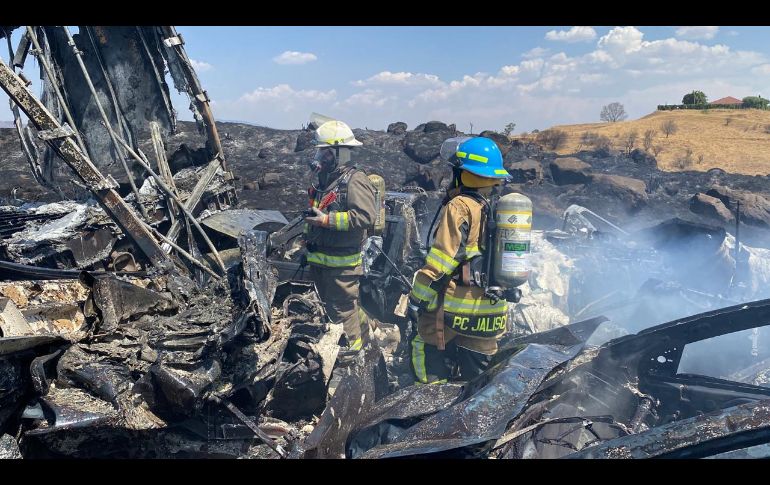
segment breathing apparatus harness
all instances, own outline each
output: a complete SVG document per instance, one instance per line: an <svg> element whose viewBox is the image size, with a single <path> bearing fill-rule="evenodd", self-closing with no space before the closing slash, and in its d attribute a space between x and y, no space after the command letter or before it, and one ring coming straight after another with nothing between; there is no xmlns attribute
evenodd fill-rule
<svg viewBox="0 0 770 485"><path fill-rule="evenodd" d="M483 242L479 241L482 251L482 257L463 262L459 267L461 272L455 275L464 285L484 288L485 296L489 297L493 304L504 297L505 290L498 286L491 286L492 262L492 251L494 247L494 242L496 227L495 215L497 202L499 196L495 193L488 199L481 194L462 185L460 181L461 169L454 164L452 185L455 189L459 189L459 193L452 194L450 190L444 198L431 223L428 235L427 247L431 247L435 234L434 230L439 215L452 198L462 195L470 197L483 206L481 224L483 230Z"/></svg>
<svg viewBox="0 0 770 485"><path fill-rule="evenodd" d="M459 265L460 272L451 277L458 278L465 286L476 286L484 289L484 294L494 304L503 299L516 303L521 299L521 290L517 288L506 288L493 284L493 255L497 226L496 220L497 204L500 196L496 191L488 198L476 191L463 186L460 181L462 160L453 163L453 178L451 183L454 189L459 189L459 193L454 193L450 190L444 198L431 223L428 235L427 247L431 247L435 234L434 229L439 215L452 198L462 195L468 196L483 206L481 223L483 240L479 241L482 252L481 258L476 257Z"/></svg>

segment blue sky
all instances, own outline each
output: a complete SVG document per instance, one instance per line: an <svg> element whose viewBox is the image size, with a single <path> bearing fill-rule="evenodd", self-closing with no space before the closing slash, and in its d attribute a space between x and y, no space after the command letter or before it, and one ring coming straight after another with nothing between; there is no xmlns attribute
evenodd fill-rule
<svg viewBox="0 0 770 485"><path fill-rule="evenodd" d="M597 122L602 105L615 101L623 103L632 119L651 113L657 104L679 102L685 93L700 88L713 100L725 96L770 95L770 28L766 27L379 27L179 27L205 89L209 94L216 119L242 120L278 128L299 128L313 111L340 118L355 127L383 129L392 121L405 121L411 126L433 119L454 123L463 130L502 129L507 122L516 122L516 132L542 129L558 124ZM185 99L177 94L173 99L182 119L191 119ZM4 96L0 101L0 120L11 119ZM30 65L25 70L30 78L38 70Z"/></svg>

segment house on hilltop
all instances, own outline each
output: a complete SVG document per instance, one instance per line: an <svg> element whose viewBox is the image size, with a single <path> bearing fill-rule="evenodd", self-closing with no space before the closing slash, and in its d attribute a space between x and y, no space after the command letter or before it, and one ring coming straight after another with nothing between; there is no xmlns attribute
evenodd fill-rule
<svg viewBox="0 0 770 485"><path fill-rule="evenodd" d="M708 104L715 105L741 105L743 100L737 99L731 96L728 96L711 102Z"/></svg>

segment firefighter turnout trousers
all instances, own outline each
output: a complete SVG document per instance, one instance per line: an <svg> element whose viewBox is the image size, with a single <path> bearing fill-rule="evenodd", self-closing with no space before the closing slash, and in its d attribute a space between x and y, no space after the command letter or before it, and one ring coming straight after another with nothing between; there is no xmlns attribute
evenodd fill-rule
<svg viewBox="0 0 770 485"><path fill-rule="evenodd" d="M484 372L489 366L493 357L458 346L455 340L448 343L444 351L439 351L437 346L426 344L418 332L411 340L411 358L412 368L419 384L433 384L444 383L453 378L459 376L463 380L470 380Z"/></svg>
<svg viewBox="0 0 770 485"><path fill-rule="evenodd" d="M359 279L363 273L361 265L354 267L329 268L317 266L310 266L310 276L316 285L327 312L334 323L342 323L351 350L358 350L368 341L369 329L368 319L365 313L358 305L359 291Z"/></svg>

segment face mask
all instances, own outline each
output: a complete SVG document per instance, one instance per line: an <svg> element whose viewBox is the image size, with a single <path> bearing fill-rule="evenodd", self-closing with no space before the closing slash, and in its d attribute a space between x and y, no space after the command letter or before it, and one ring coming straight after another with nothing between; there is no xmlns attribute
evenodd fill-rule
<svg viewBox="0 0 770 485"><path fill-rule="evenodd" d="M329 148L319 148L316 152L314 159L309 162L309 166L314 173L318 173L325 168L332 167L334 166L336 159L335 153L333 149Z"/></svg>

